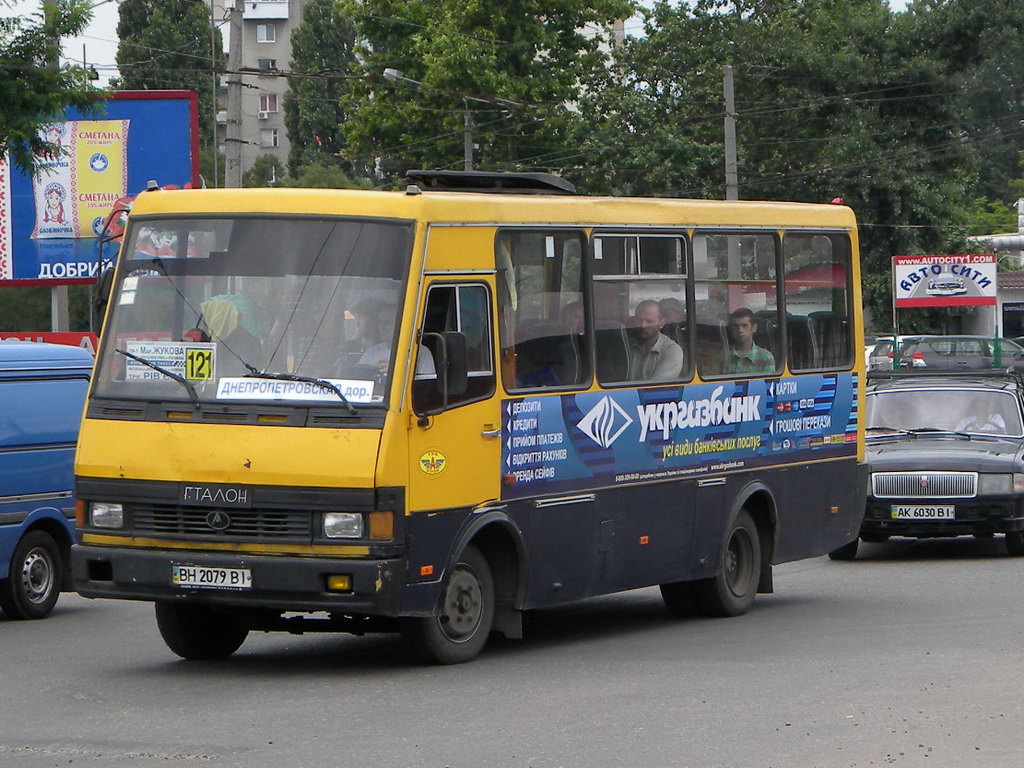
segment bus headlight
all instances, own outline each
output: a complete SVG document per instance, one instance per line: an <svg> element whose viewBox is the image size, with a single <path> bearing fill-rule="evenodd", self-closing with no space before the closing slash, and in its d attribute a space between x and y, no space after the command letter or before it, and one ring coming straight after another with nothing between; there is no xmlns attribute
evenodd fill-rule
<svg viewBox="0 0 1024 768"><path fill-rule="evenodd" d="M119 529L123 527L124 523L123 505L116 503L92 502L89 507L91 525L96 528Z"/></svg>
<svg viewBox="0 0 1024 768"><path fill-rule="evenodd" d="M361 513L338 512L328 512L323 515L323 527L324 535L328 538L362 538L364 529L363 522L363 517Z"/></svg>

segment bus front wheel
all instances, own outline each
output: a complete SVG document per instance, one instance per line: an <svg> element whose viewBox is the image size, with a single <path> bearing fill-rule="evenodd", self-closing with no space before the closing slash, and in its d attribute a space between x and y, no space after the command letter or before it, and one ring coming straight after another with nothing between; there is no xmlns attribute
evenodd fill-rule
<svg viewBox="0 0 1024 768"><path fill-rule="evenodd" d="M749 609L757 590L761 565L761 549L757 526L747 510L742 509L724 538L717 565L713 577L694 583L694 593L704 615L719 617L728 617L741 615Z"/></svg>
<svg viewBox="0 0 1024 768"><path fill-rule="evenodd" d="M463 552L448 578L440 607L436 615L424 618L408 618L403 621L403 634L411 645L413 652L423 661L435 664L454 664L467 662L476 657L484 647L491 630L494 614L494 586L491 571L486 558L471 544Z"/></svg>
<svg viewBox="0 0 1024 768"><path fill-rule="evenodd" d="M156 619L161 636L170 650L187 660L213 660L227 658L239 648L247 637L248 629L236 623L230 616L202 605L191 605L168 602L156 602L155 607Z"/></svg>

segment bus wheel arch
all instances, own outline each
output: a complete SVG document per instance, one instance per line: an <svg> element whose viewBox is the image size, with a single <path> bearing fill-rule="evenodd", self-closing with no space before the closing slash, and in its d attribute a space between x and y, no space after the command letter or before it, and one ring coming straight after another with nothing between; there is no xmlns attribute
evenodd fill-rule
<svg viewBox="0 0 1024 768"><path fill-rule="evenodd" d="M732 512L733 520L740 510L745 509L757 525L761 549L760 568L757 592L763 594L773 593L772 564L778 528L778 518L775 500L769 489L763 483L755 482L745 488Z"/></svg>

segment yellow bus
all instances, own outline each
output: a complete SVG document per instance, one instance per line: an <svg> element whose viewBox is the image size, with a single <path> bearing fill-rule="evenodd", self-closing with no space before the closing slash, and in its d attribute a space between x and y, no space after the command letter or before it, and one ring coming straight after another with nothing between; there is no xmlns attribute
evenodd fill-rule
<svg viewBox="0 0 1024 768"><path fill-rule="evenodd" d="M864 509L861 300L855 216L846 206L787 203L585 197L557 176L412 171L404 192L277 189L148 191L134 205L117 264L76 458L79 541L72 556L76 588L83 596L153 601L160 633L171 650L187 659L221 658L236 652L249 631L401 631L419 656L433 663L465 662L478 654L492 632L520 638L522 611L658 584L668 609L677 614L738 615L772 585L772 565L828 552L856 538Z"/></svg>

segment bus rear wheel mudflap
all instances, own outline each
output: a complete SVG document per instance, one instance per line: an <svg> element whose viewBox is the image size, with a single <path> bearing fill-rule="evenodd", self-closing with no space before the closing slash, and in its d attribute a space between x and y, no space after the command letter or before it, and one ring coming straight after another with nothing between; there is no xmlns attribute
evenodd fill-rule
<svg viewBox="0 0 1024 768"><path fill-rule="evenodd" d="M15 620L44 618L51 612L58 598L63 577L62 562L58 545L49 534L39 529L27 533L18 544L12 557L8 578L0 582L0 607L8 617Z"/></svg>
<svg viewBox="0 0 1024 768"><path fill-rule="evenodd" d="M453 664L466 662L476 657L483 648L493 627L495 596L493 577L487 560L475 546L469 544L459 557L447 580L437 613L430 617L402 619L402 631L414 654L423 661L434 664Z"/></svg>
<svg viewBox="0 0 1024 768"><path fill-rule="evenodd" d="M702 613L714 617L728 617L741 615L748 610L757 591L761 567L761 551L760 537L756 523L746 509L742 508L725 535L714 574L711 578L694 582L694 595Z"/></svg>
<svg viewBox="0 0 1024 768"><path fill-rule="evenodd" d="M213 660L226 658L231 655L242 645L248 634L248 628L240 624L230 615L204 605L170 601L155 602L156 620L161 636L171 651L185 659L192 660Z"/></svg>

